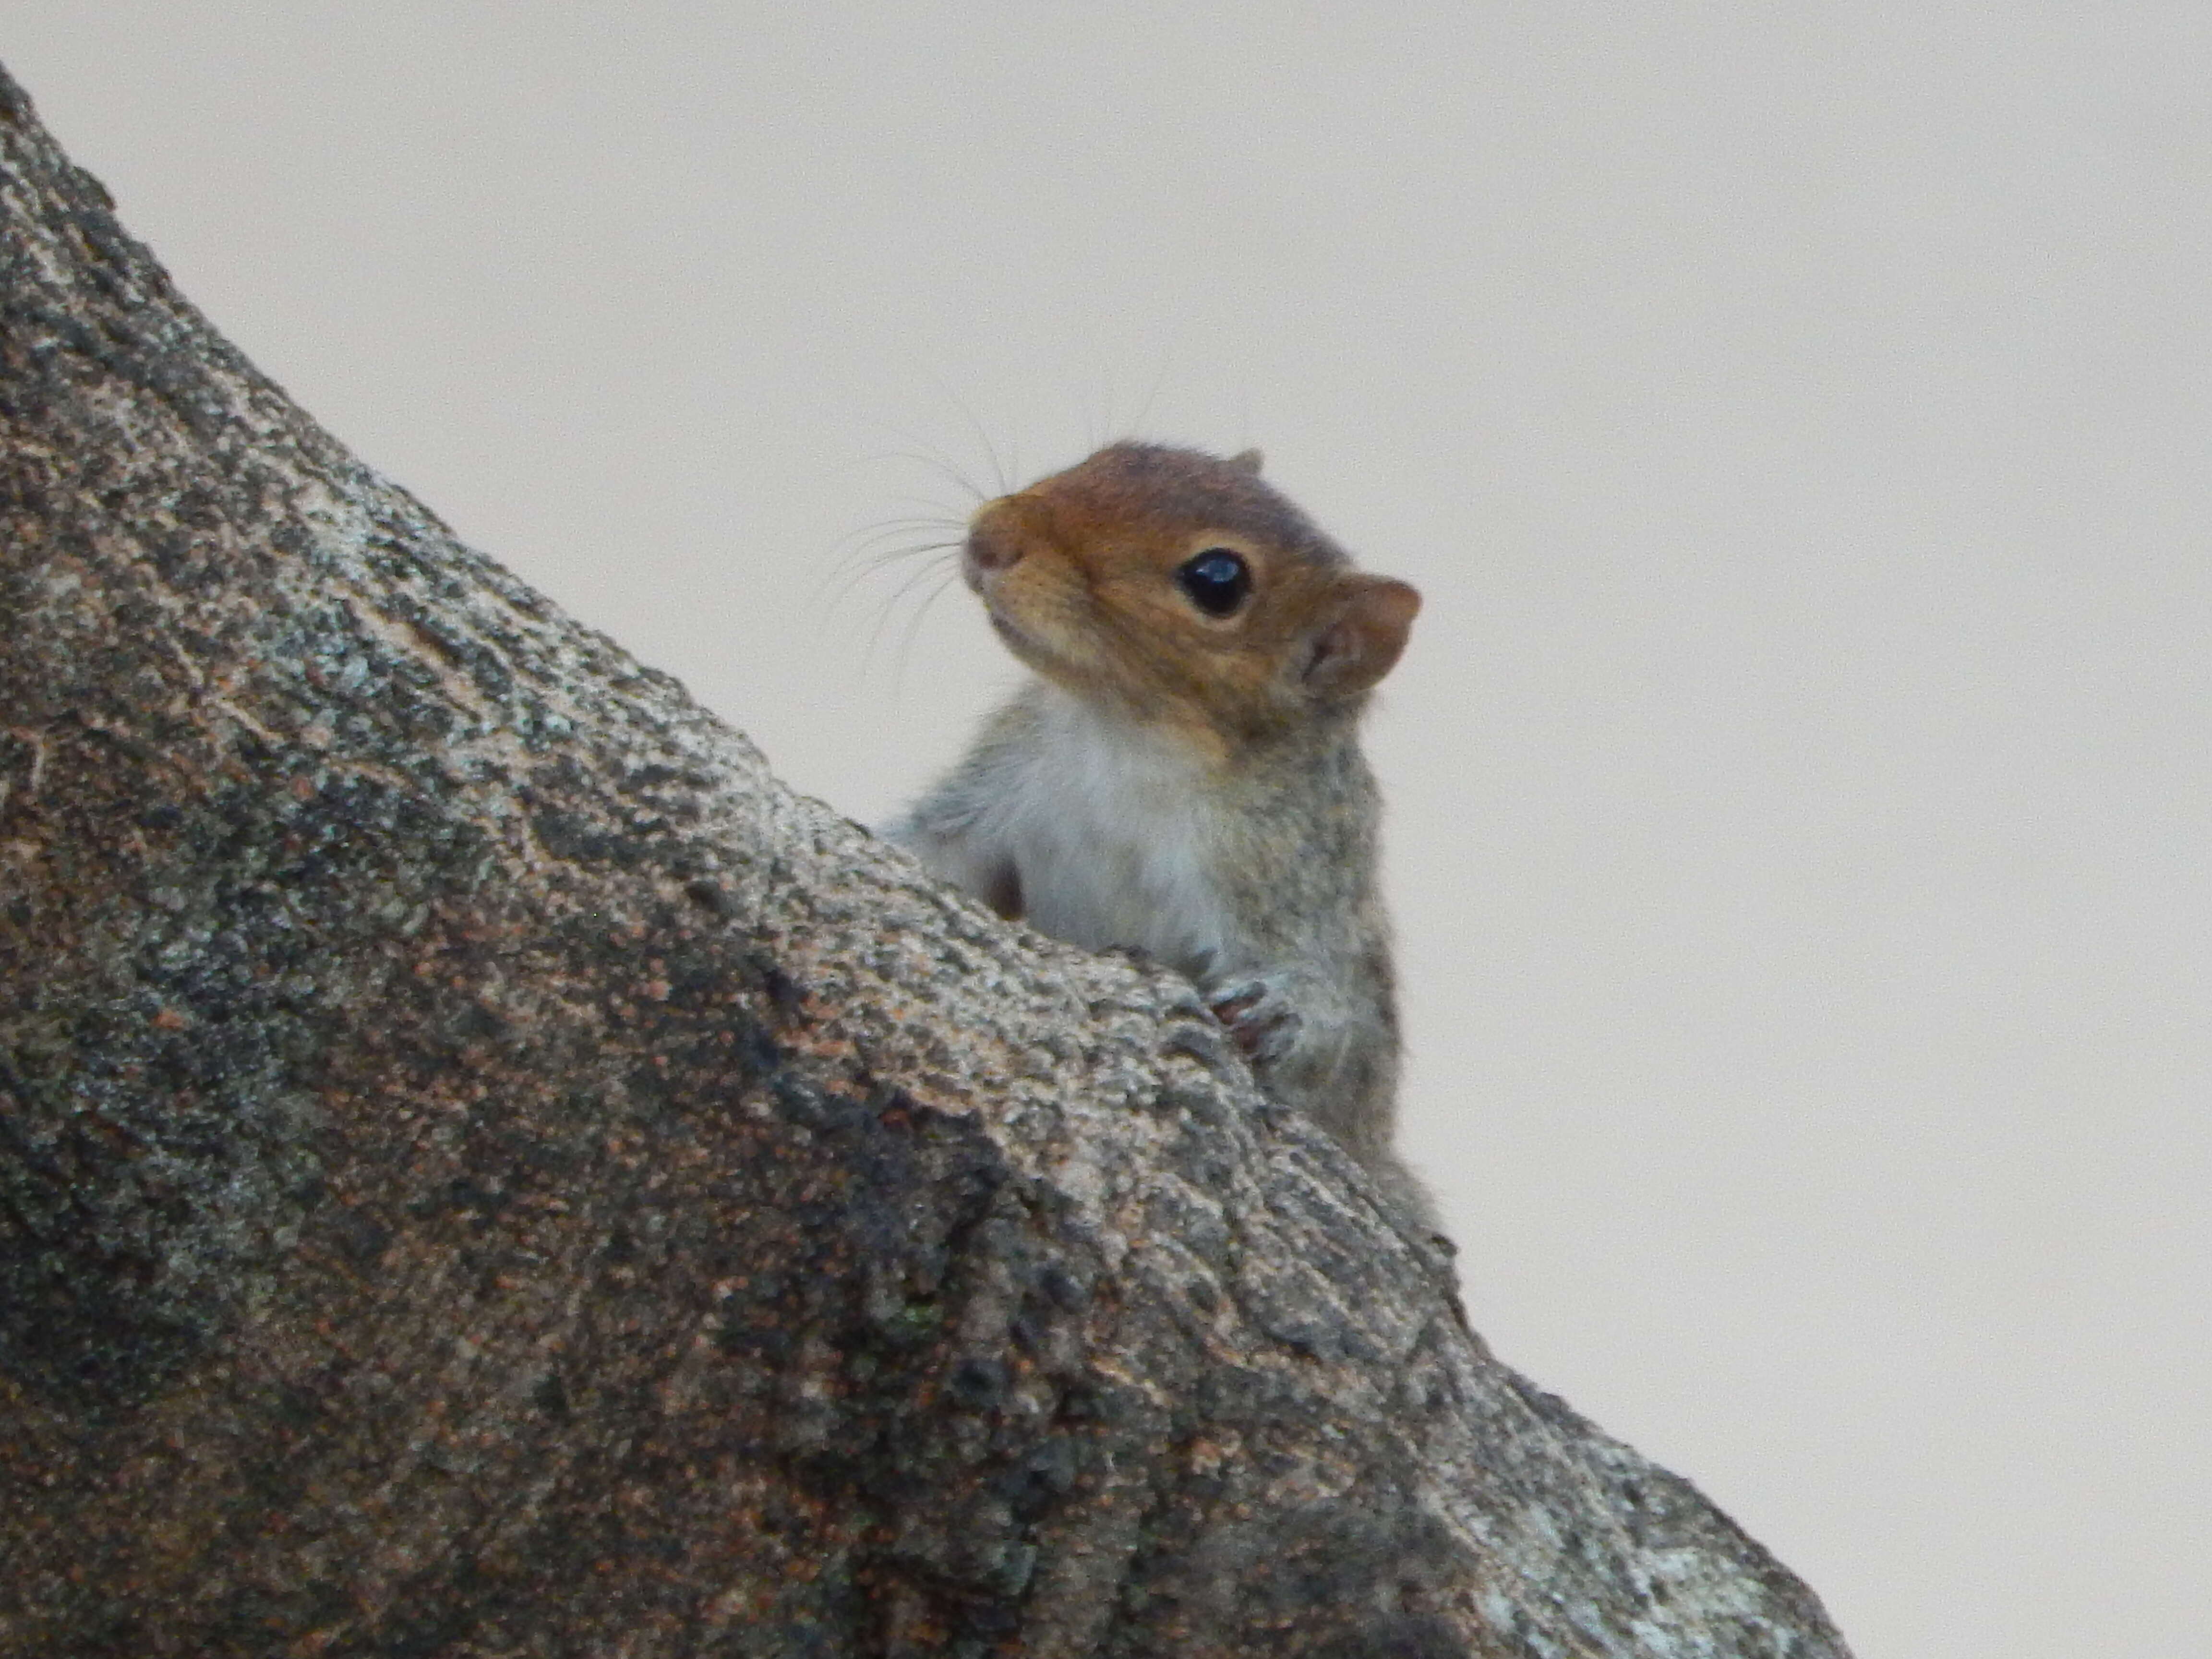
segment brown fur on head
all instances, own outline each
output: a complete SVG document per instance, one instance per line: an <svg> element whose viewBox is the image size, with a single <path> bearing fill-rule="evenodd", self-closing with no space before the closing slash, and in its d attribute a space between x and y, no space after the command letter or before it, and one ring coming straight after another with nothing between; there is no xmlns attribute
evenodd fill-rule
<svg viewBox="0 0 2212 1659"><path fill-rule="evenodd" d="M963 568L1010 649L1036 672L1070 690L1143 721L1172 729L1224 759L1242 744L1336 711L1351 712L1398 659L1420 599L1407 583L1354 571L1342 550L1260 476L1257 451L1224 459L1198 451L1124 441L979 510L971 522ZM1225 614L1210 614L1178 577L1194 560L1218 550L1243 562L1249 588Z"/></svg>

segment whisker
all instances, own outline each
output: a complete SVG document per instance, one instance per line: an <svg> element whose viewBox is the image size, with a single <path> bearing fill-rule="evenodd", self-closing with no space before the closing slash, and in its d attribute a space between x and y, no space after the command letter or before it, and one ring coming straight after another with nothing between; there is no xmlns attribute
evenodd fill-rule
<svg viewBox="0 0 2212 1659"><path fill-rule="evenodd" d="M943 450L914 433L882 420L871 418L868 422L902 440L909 448L875 457L876 460L900 459L922 465L938 473L965 496L979 504L989 498ZM1003 487L997 493L1006 493Z"/></svg>
<svg viewBox="0 0 2212 1659"><path fill-rule="evenodd" d="M922 372L939 392L959 411L979 445L991 469L998 496L1010 494L1015 487L1012 480L1020 476L1017 468L1010 477L1007 467L1001 463L996 446L972 407L939 376L925 368Z"/></svg>
<svg viewBox="0 0 2212 1659"><path fill-rule="evenodd" d="M895 680L902 682L908 657L927 615L944 592L961 577L957 556L968 539L971 514L946 511L943 501L909 494L890 498L894 506L920 509L884 519L841 539L816 592L832 611L842 607L878 576L889 572L889 591L875 605L862 650L861 673L874 673L882 648L896 635L898 648ZM926 469L957 492L957 500L977 506L1014 490L1020 475L1018 453L996 444L973 405L925 366L917 370L960 415L983 459L996 489L988 492L947 449L893 422L869 418L867 423L896 438L904 448L873 458L879 462L895 459Z"/></svg>
<svg viewBox="0 0 2212 1659"><path fill-rule="evenodd" d="M920 543L901 541L898 544L859 553L849 562L854 569L854 580L861 580L925 555L937 555L962 549L965 544L965 537Z"/></svg>
<svg viewBox="0 0 2212 1659"><path fill-rule="evenodd" d="M908 659L922 620L937 599L944 594L958 576L957 569L950 572L931 589L911 614L901 641L900 651L894 667L893 689L895 696L902 694L903 678Z"/></svg>
<svg viewBox="0 0 2212 1659"><path fill-rule="evenodd" d="M893 504L922 508L927 510L927 516L948 525L965 523L968 516L948 512L942 502L933 498L913 495L899 495L888 497L888 501Z"/></svg>
<svg viewBox="0 0 2212 1659"><path fill-rule="evenodd" d="M842 569L888 542L904 542L910 538L934 532L945 535L945 540L917 544L932 549L964 538L967 527L947 519L915 517L890 520L854 531L840 540L832 550L832 569Z"/></svg>
<svg viewBox="0 0 2212 1659"><path fill-rule="evenodd" d="M1173 332L1162 343L1157 368L1151 385L1131 424L1133 431L1146 425L1164 389L1170 373L1174 337Z"/></svg>
<svg viewBox="0 0 2212 1659"><path fill-rule="evenodd" d="M863 655L863 673L872 668L884 633L900 605L918 586L951 562L947 555L939 554L922 563L892 592L879 611L868 635ZM958 574L956 568L947 574L946 582ZM940 582L937 591L941 591L945 582Z"/></svg>
<svg viewBox="0 0 2212 1659"><path fill-rule="evenodd" d="M966 523L940 513L894 516L856 527L834 543L831 551L832 569L841 569L861 554L883 543L937 532L949 538L965 537Z"/></svg>
<svg viewBox="0 0 2212 1659"><path fill-rule="evenodd" d="M1115 433L1113 403L1114 399L1109 371L1101 370L1101 381L1089 393L1070 393L1073 410L1079 423L1085 442L1085 453L1089 454L1106 446Z"/></svg>
<svg viewBox="0 0 2212 1659"><path fill-rule="evenodd" d="M850 555L822 577L817 586L815 598L833 610L848 599L866 581L906 561L928 556L921 567L925 571L943 562L944 556L964 546L964 538L920 544L903 544L879 551Z"/></svg>

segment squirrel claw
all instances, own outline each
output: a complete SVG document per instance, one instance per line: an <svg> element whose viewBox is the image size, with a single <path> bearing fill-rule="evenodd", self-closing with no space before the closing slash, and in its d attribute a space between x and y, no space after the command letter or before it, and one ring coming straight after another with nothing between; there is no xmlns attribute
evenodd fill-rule
<svg viewBox="0 0 2212 1659"><path fill-rule="evenodd" d="M1208 1000L1212 1012L1249 1061L1257 1062L1269 1059L1287 1048L1299 1023L1297 1016L1261 981L1239 986Z"/></svg>

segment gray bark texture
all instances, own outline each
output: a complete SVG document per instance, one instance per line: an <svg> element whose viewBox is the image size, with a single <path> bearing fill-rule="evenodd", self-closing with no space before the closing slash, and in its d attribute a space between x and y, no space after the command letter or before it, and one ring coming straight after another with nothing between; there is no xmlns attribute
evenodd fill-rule
<svg viewBox="0 0 2212 1659"><path fill-rule="evenodd" d="M902 855L775 781L746 739L479 556L314 426L190 307L0 79L0 1654L13 1655L964 1655L1843 1656L1814 1595L1707 1502L1492 1359L1459 1318L1447 1261L1391 1231L1360 1172L1309 1123L1263 1101L1187 985L1159 971L1057 947L930 882Z"/></svg>

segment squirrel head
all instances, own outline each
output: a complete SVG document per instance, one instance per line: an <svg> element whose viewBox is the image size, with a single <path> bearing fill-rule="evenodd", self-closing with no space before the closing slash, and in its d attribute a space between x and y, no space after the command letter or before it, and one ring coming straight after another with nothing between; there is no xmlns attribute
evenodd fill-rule
<svg viewBox="0 0 2212 1659"><path fill-rule="evenodd" d="M1079 696L1144 723L1173 731L1224 759L1247 744L1321 720L1355 716L1369 691L1396 663L1421 600L1407 583L1356 570L1344 552L1261 476L1258 451L1224 459L1186 448L1123 441L976 511L964 546L963 573L1010 650L1039 674Z"/></svg>

